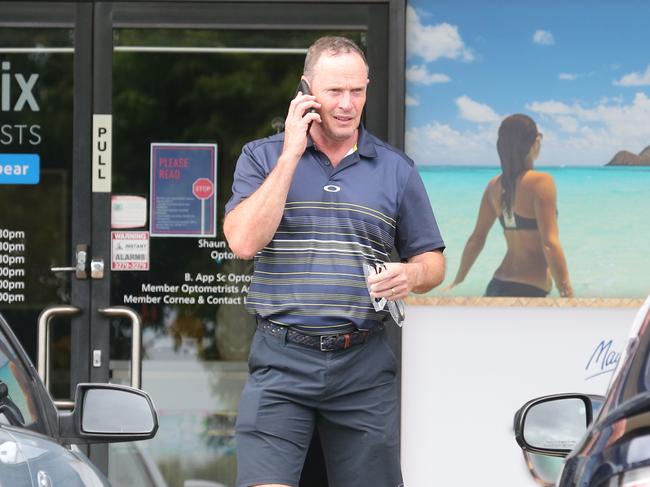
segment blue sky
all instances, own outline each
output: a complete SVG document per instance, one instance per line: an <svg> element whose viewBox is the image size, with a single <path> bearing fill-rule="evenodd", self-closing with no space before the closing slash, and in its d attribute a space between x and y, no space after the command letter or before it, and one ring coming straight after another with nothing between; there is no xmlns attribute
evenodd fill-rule
<svg viewBox="0 0 650 487"><path fill-rule="evenodd" d="M537 164L547 166L603 165L622 149L638 153L650 144L650 32L646 26L650 17L650 2L638 0L605 1L593 0L574 1L484 0L418 0L407 3L407 116L406 151L420 164L497 165L496 134L500 120L508 114L519 112L533 116L544 135L543 148Z"/></svg>

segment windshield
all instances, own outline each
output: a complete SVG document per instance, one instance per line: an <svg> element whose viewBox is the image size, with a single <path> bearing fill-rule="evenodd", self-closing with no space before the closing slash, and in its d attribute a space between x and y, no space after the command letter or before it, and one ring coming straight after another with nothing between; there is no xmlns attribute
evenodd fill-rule
<svg viewBox="0 0 650 487"><path fill-rule="evenodd" d="M639 382L640 378L644 382L644 377L640 375L644 370L639 367L632 371L632 363L638 361L636 355L640 346L642 353L648 348L649 336L644 336L650 323L650 295L646 300L637 313L629 333L627 344L619 360L616 368L612 376L606 397L607 397L605 405L601 411L601 415L608 414L610 410L616 407L623 402L638 393L641 385ZM646 390L649 383L642 384ZM647 357L638 357L644 361Z"/></svg>

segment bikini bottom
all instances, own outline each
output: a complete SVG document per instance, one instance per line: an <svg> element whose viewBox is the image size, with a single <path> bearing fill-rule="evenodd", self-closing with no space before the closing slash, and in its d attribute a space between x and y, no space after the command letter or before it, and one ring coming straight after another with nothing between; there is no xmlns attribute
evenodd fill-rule
<svg viewBox="0 0 650 487"><path fill-rule="evenodd" d="M546 297L549 293L545 290L531 285L510 281L501 280L494 277L489 283L486 289L484 296L489 297Z"/></svg>

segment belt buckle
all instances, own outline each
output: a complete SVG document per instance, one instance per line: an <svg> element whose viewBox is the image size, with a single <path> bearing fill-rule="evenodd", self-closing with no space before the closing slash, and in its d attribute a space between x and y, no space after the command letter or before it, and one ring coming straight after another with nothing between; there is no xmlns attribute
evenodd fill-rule
<svg viewBox="0 0 650 487"><path fill-rule="evenodd" d="M320 338L320 351L325 352L331 352L336 350L335 348L331 348L332 346L331 344L328 348L327 346L324 341L324 340L329 339L333 339L333 343L335 346L338 335L321 335Z"/></svg>

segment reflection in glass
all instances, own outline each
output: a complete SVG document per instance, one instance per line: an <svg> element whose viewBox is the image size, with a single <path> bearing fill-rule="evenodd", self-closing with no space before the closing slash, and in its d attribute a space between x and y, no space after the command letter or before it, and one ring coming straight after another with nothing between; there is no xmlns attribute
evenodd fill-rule
<svg viewBox="0 0 650 487"><path fill-rule="evenodd" d="M539 448L562 449L571 450L586 431L587 421L586 408L584 402L578 398L566 398L540 403L530 408L526 416L524 428L524 438L529 445Z"/></svg>
<svg viewBox="0 0 650 487"><path fill-rule="evenodd" d="M33 389L32 382L28 376L11 345L4 335L0 332L0 423L7 423L15 425L30 425L38 421L36 404L34 397L36 393Z"/></svg>
<svg viewBox="0 0 650 487"><path fill-rule="evenodd" d="M537 483L545 487L552 487L558 479L561 470L565 460L563 457L555 457L523 451L523 454L528 467L531 474Z"/></svg>
<svg viewBox="0 0 650 487"><path fill-rule="evenodd" d="M154 424L152 410L146 398L133 392L120 390L104 389L91 389L86 392L84 399L82 421L82 431L88 433L148 433L153 430Z"/></svg>
<svg viewBox="0 0 650 487"><path fill-rule="evenodd" d="M11 252L3 252L3 280L7 281L0 297L0 309L34 363L36 359L36 325L39 312L49 304L70 302L70 275L53 273L49 270L52 265L68 265L71 253L72 195L74 52L74 31L70 29L0 27L0 72L3 78L3 100L4 108L0 109L0 154L25 154L39 158L38 184L3 184L0 188L0 229ZM70 369L70 334L68 321L61 318L53 328L52 340L51 389L54 396L61 399L70 397L69 373Z"/></svg>

